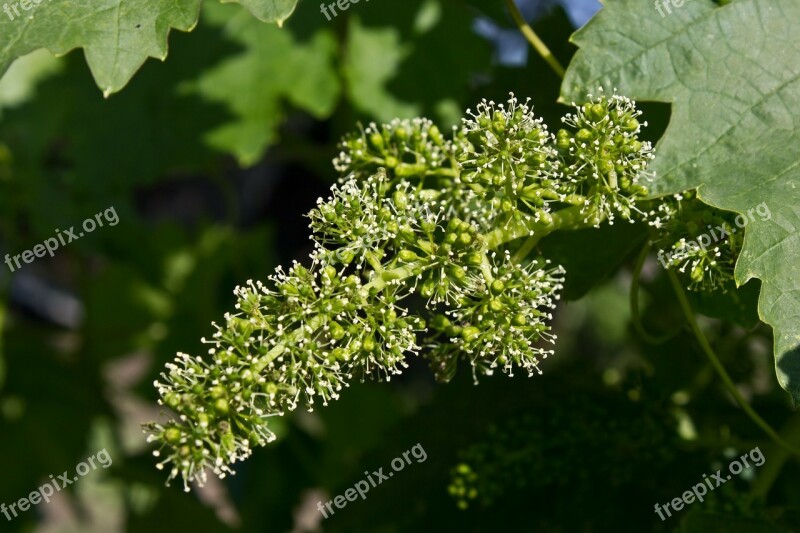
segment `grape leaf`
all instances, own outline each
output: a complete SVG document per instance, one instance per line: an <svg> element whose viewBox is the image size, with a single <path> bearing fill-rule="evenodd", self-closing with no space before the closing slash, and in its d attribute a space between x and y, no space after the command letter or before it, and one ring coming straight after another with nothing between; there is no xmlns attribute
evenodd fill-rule
<svg viewBox="0 0 800 533"><path fill-rule="evenodd" d="M0 213L17 213L28 221L29 238L42 237L68 221L79 220L112 204L123 211L123 199L133 198L134 189L175 177L196 175L213 168L220 155L204 147L201 136L228 119L229 115L221 107L204 102L194 95L179 94L175 86L192 79L236 49L224 41L212 27L204 26L191 35L183 34L173 36L171 44L172 63L148 62L124 92L109 100L103 99L85 70L82 59L74 54L59 60L58 73L37 83L35 97L26 102L4 110L0 128L0 137L14 156L10 179L0 181ZM29 205L45 206L29 219L23 214Z"/></svg>
<svg viewBox="0 0 800 533"><path fill-rule="evenodd" d="M745 244L736 265L735 278L739 286L754 278L762 279L758 316L774 328L776 372L780 383L798 403L800 399L800 201L800 157L796 148L800 142L800 123L795 117L800 104L800 36L793 24L800 19L800 4L793 0L756 1L740 0L720 8L708 0L690 2L662 17L652 4L638 0L610 0L605 9L571 39L581 48L569 68L562 89L562 101L580 100L597 86L614 87L631 98L673 103L673 117L658 147L653 167L658 177L648 185L656 196L698 187L700 198L710 205L742 214L747 220Z"/></svg>
<svg viewBox="0 0 800 533"><path fill-rule="evenodd" d="M337 44L332 28L323 26L318 28L305 40L297 36L298 30L288 27L281 29L264 25L254 19L243 14L231 16L231 10L224 6L209 4L203 10L203 22L222 31L224 37L243 49L241 53L232 55L201 74L196 82L187 83L182 87L186 92L197 95L207 101L224 106L234 117L206 134L206 141L213 147L235 155L243 166L252 165L261 158L266 147L275 142L278 129L284 118L283 98L318 119L326 119L333 113L341 91L341 85L334 66L337 52ZM310 25L302 16L297 20L299 26Z"/></svg>
<svg viewBox="0 0 800 533"><path fill-rule="evenodd" d="M58 55L63 55L76 48L83 48L87 62L97 84L106 96L122 89L149 56L165 60L168 49L167 39L170 30L191 31L197 23L201 0L175 0L168 2L153 0L100 0L89 2L76 2L72 0L48 0L42 3L29 1L5 3L0 18L0 74L4 73L15 59L43 47ZM291 13L297 0L241 0L241 4L262 20L282 23Z"/></svg>
<svg viewBox="0 0 800 533"><path fill-rule="evenodd" d="M606 225L601 227L553 234L543 239L539 246L543 256L566 269L563 297L568 301L579 299L615 272L623 262L629 259L642 244L648 234L642 224L622 224Z"/></svg>

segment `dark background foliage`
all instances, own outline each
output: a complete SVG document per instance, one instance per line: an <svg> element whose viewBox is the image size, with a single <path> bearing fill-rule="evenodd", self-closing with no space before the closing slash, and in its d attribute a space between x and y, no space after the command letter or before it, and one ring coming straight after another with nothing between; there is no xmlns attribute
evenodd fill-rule
<svg viewBox="0 0 800 533"><path fill-rule="evenodd" d="M200 340L233 304L232 287L249 279L264 279L276 265L306 258L310 248L305 214L337 178L330 164L338 138L361 122L422 114L448 127L481 98L532 97L536 111L555 129L566 108L556 103L560 81L518 35L500 1L374 0L328 23L312 3L302 2L283 30L243 21L239 6L207 6L200 27L190 34L173 33L167 62L149 61L124 91L104 101L78 52L57 61L39 53L22 61L0 85L0 252L15 254L113 205L120 224L98 230L12 274L0 269L0 502L11 503L104 447L112 454L114 466L85 477L49 505L40 505L10 523L0 517L0 530L17 531L411 531L619 531L733 531L784 531L799 527L792 506L798 502L797 462L788 462L733 405L688 334L656 347L640 343L631 328L627 299L630 267L645 236L641 227L616 227L544 240L541 250L576 271L555 321L557 352L537 378L493 376L475 386L467 367L448 385L437 385L421 359L390 384L354 383L335 404L310 414L297 412L276 423L279 439L239 466L237 476L190 494L165 486L138 425L158 415L152 381L175 352L204 353ZM734 377L767 418L779 425L789 410L772 374L769 329L708 322ZM675 497L727 461L729 451L745 452L757 444L765 451L767 471L777 462L768 506L748 504L753 487L745 475L706 501L662 523L652 508ZM598 6L591 0L567 2L525 2L526 15L563 64L575 53L567 38ZM316 501L330 499L419 442L428 455L325 521L316 510ZM646 266L644 316L649 329L668 331L680 326L680 312L655 264ZM447 492L459 463L467 463L482 474L477 496L464 511ZM669 122L669 106L644 103L650 139L656 140Z"/></svg>

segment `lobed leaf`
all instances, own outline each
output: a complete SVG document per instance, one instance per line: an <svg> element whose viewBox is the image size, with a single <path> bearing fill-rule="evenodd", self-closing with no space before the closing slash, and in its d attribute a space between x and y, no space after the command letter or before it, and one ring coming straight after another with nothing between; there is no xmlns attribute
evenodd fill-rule
<svg viewBox="0 0 800 533"><path fill-rule="evenodd" d="M92 2L80 2L73 0L41 0L37 2L27 1L5 3L0 18L0 74L4 73L15 59L44 47L57 55L63 55L76 48L83 48L87 62L97 84L106 96L122 89L149 56L165 60L168 52L168 35L171 28L190 32L198 22L200 0L176 0L169 2L153 0L96 0ZM261 20L281 24L292 12L298 0L243 0L239 2Z"/></svg>
<svg viewBox="0 0 800 533"><path fill-rule="evenodd" d="M651 3L638 0L610 0L601 13L571 39L581 48L569 68L562 89L562 101L579 100L588 87L613 86L632 98L673 103L671 123L656 149L658 155L652 167L658 177L648 185L655 196L696 188L705 203L748 216L744 246L734 272L738 286L755 277L763 281L759 301L759 317L774 328L776 372L780 383L796 401L800 401L800 239L800 155L797 150L800 134L797 110L800 106L800 36L792 23L800 19L800 4L792 0L759 1L739 0L719 9L709 0L690 1L663 18ZM758 205L768 217L755 213Z"/></svg>

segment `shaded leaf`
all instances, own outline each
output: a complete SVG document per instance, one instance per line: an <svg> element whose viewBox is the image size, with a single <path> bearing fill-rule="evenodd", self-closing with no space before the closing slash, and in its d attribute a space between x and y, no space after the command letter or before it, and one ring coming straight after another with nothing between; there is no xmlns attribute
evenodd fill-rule
<svg viewBox="0 0 800 533"><path fill-rule="evenodd" d="M315 32L307 42L301 42L289 29L266 26L251 17L240 15L231 16L232 10L211 4L206 11L208 21L214 26L220 26L225 37L243 47L243 51L227 58L201 75L197 81L186 85L186 90L207 100L225 106L235 118L208 132L206 139L214 147L235 155L242 165L252 165L261 158L266 147L273 143L284 117L283 100L288 101L319 119L328 118L332 113L340 94L340 83L334 68L337 44L331 29L323 28Z"/></svg>

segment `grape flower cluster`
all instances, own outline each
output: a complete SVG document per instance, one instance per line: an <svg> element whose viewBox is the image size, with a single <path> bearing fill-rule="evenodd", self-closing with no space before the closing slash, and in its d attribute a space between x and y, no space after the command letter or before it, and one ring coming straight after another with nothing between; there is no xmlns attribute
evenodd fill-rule
<svg viewBox="0 0 800 533"><path fill-rule="evenodd" d="M734 274L735 264L744 243L743 233L736 230L734 224L735 214L711 208L697 199L696 191L687 191L663 199L649 218L649 224L655 228L654 245L659 249L658 256L664 267L676 270L686 280L688 289L698 292L726 291L735 287ZM703 238L712 244L708 246L697 244Z"/></svg>
<svg viewBox="0 0 800 533"><path fill-rule="evenodd" d="M187 492L191 482L204 483L209 470L221 477L233 473L232 465L248 457L254 448L276 439L268 420L302 406L327 405L354 379L390 379L405 369L411 356L424 355L439 380L450 380L461 362L470 366L475 377L499 370L512 376L517 368L529 376L540 373L539 365L553 351L546 346L555 340L549 324L566 276L563 268L532 252L538 240L558 230L588 228L616 220L646 219L648 213L636 205L648 193L639 181L653 155L650 144L638 140L641 125L633 102L616 94L608 98L602 93L564 118L565 127L553 135L529 105L512 96L505 105L482 101L447 139L431 121L420 118L370 126L344 138L334 164L341 180L309 214L314 249L307 264L278 269L265 282L251 281L235 289L236 309L216 325L205 356L178 355L155 382L165 420L144 425L160 467L169 469L168 481L180 477Z"/></svg>

